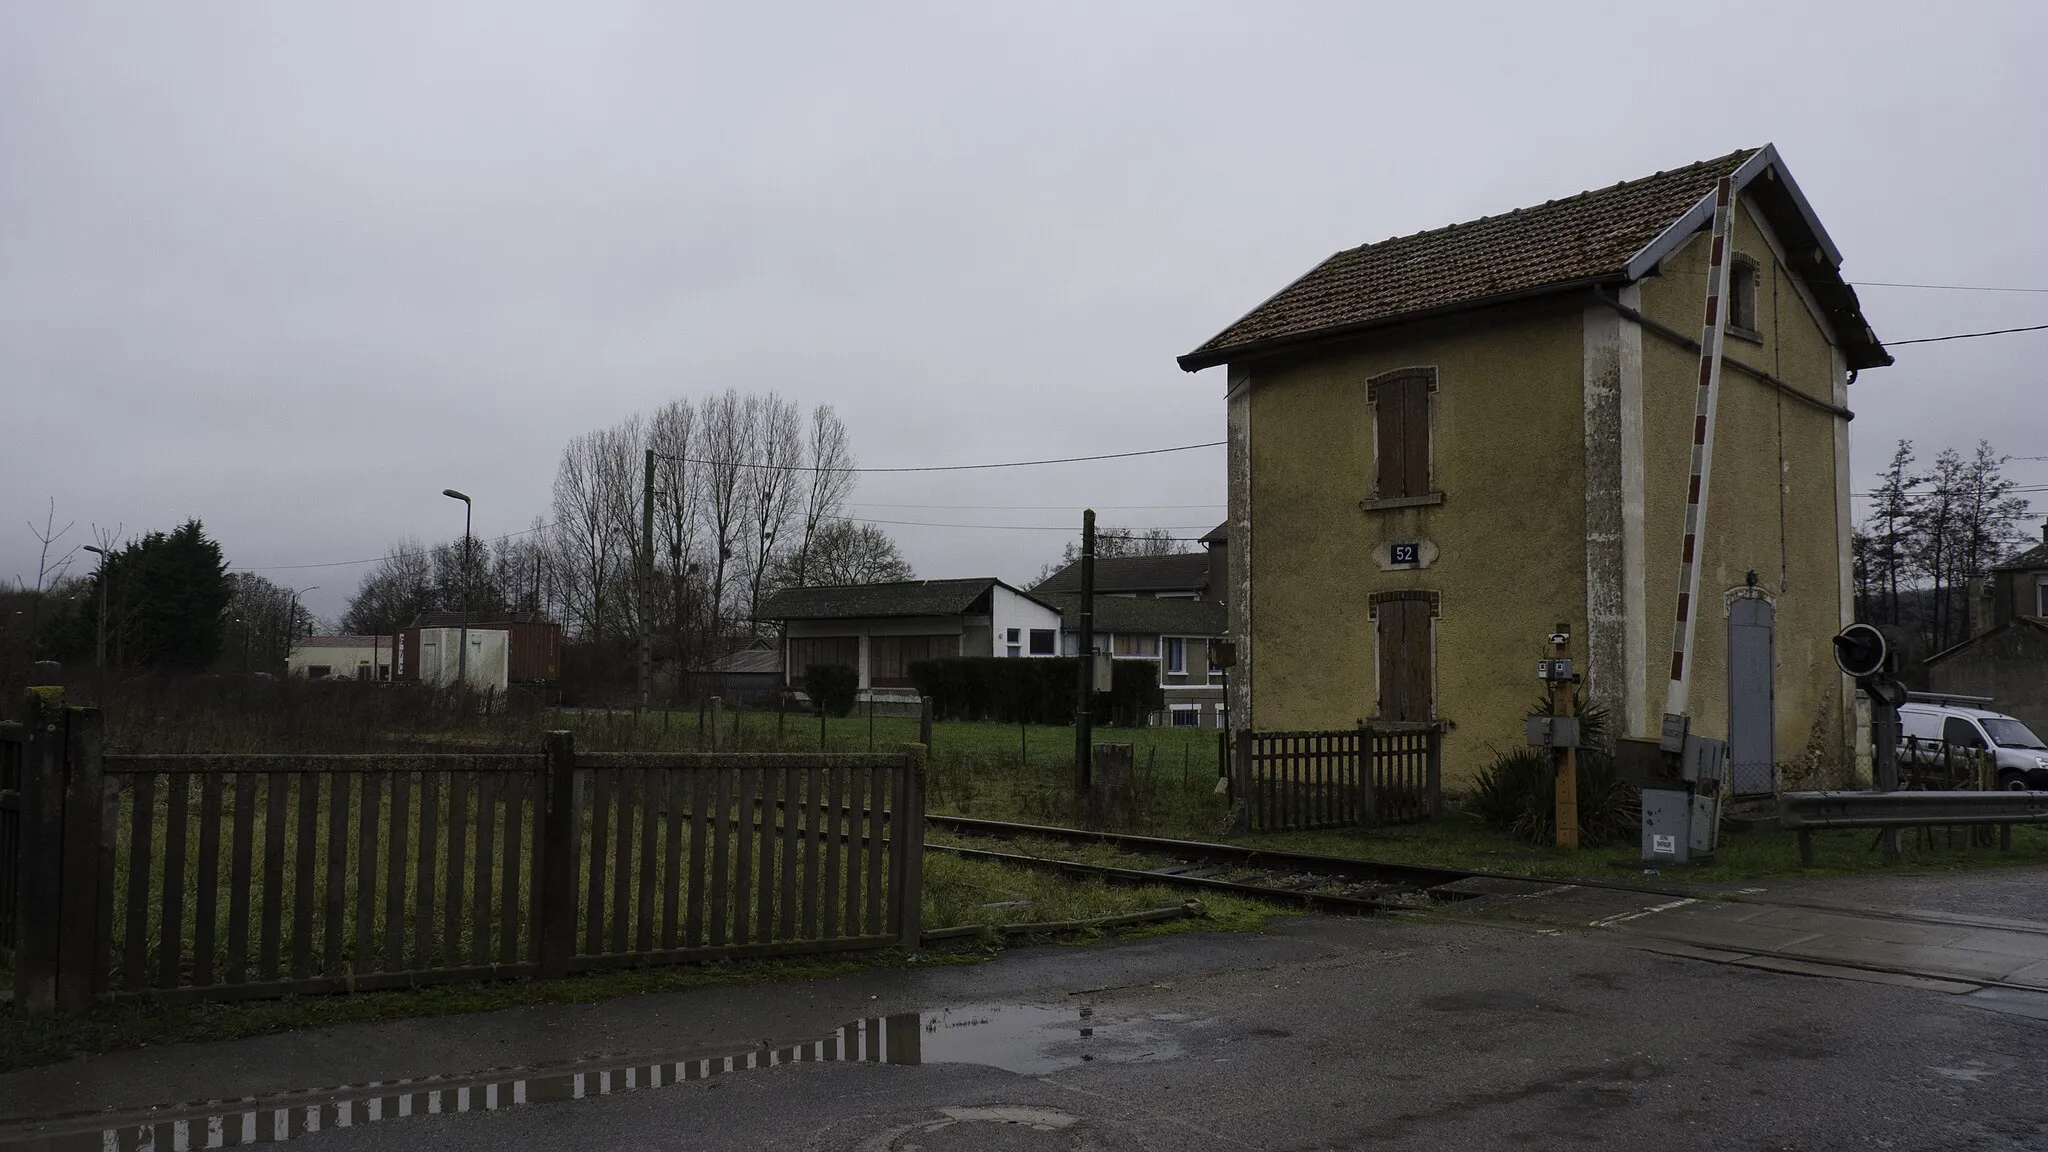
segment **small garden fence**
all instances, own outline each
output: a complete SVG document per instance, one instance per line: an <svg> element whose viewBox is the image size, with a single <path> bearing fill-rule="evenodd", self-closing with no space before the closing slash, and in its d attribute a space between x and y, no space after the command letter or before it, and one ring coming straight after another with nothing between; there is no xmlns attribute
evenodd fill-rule
<svg viewBox="0 0 2048 1152"><path fill-rule="evenodd" d="M400 756L104 756L96 711L44 707L23 745L22 834L18 852L0 858L0 886L11 860L22 882L15 992L25 1011L78 1010L101 998L234 999L400 987L476 978L555 977L604 968L917 945L920 929L923 786L918 752L858 755L576 754L569 733L551 733L536 754ZM885 836L890 813L913 814L896 838Z"/></svg>
<svg viewBox="0 0 2048 1152"><path fill-rule="evenodd" d="M1441 731L1432 727L1398 728L1365 727L1330 731L1263 732L1241 731L1233 735L1233 799L1242 803L1236 819L1241 830L1256 832L1298 831L1415 822L1442 814Z"/></svg>

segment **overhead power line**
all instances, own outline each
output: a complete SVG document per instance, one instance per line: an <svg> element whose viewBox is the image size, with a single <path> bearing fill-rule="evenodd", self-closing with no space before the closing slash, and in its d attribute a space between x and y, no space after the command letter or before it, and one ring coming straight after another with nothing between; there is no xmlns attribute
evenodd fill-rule
<svg viewBox="0 0 2048 1152"><path fill-rule="evenodd" d="M659 453L662 458L670 461L720 467L773 468L807 472L872 473L900 473L945 472L1000 469L1101 461L1160 455L1223 446L1228 442L1219 441L1201 443L1154 449L1083 456L975 464L879 467L836 467L822 468L805 465L773 464L749 461L721 461Z"/></svg>
<svg viewBox="0 0 2048 1152"><path fill-rule="evenodd" d="M1899 282L1853 281L1852 285L1856 287L1880 287L1934 290L2014 293L2048 294L2048 288L1965 285Z"/></svg>
<svg viewBox="0 0 2048 1152"><path fill-rule="evenodd" d="M1888 348L1911 344L1919 344L1967 339L2006 334L2048 330L2048 323L2029 326L1955 334L1933 337L1882 341Z"/></svg>

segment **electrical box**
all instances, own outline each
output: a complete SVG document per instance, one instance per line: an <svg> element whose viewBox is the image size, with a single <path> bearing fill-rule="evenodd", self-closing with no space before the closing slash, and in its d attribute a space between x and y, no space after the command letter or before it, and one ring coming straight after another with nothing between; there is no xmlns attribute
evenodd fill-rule
<svg viewBox="0 0 2048 1152"><path fill-rule="evenodd" d="M1525 717L1525 731L1527 743L1532 747L1555 748L1576 747L1580 741L1579 717L1537 714Z"/></svg>
<svg viewBox="0 0 2048 1152"><path fill-rule="evenodd" d="M1547 682L1557 682L1570 681L1573 677L1573 664L1570 658L1556 658L1552 659L1540 659L1536 661L1538 678Z"/></svg>
<svg viewBox="0 0 2048 1152"><path fill-rule="evenodd" d="M1727 743L1685 732L1677 757L1667 757L1664 770L1641 784L1641 859L1644 864L1710 863L1718 846L1719 810L1726 787ZM1617 761L1635 761L1636 771L1628 774L1640 779L1644 774L1640 756L1622 754ZM1672 760L1676 760L1676 777L1669 774Z"/></svg>
<svg viewBox="0 0 2048 1152"><path fill-rule="evenodd" d="M1098 652L1093 655L1093 690L1099 693L1109 693L1113 687L1113 658L1111 654Z"/></svg>

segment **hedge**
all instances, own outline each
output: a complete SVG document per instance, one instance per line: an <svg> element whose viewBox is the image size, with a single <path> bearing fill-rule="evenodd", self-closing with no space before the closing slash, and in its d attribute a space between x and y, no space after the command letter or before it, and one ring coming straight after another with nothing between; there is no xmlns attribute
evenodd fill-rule
<svg viewBox="0 0 2048 1152"><path fill-rule="evenodd" d="M946 720L991 720L1010 723L1071 724L1073 716L1077 667L1076 658L1015 658L977 657L911 662L908 671L918 693L933 699L935 718ZM1165 708L1156 662L1147 660L1117 660L1112 662L1113 686L1109 693L1097 693L1093 706L1096 721L1125 726L1142 726L1150 714Z"/></svg>

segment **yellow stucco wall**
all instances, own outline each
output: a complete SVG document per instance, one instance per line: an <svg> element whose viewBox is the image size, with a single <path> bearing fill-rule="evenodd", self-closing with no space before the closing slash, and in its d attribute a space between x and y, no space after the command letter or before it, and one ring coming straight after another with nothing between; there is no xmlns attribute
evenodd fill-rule
<svg viewBox="0 0 2048 1152"><path fill-rule="evenodd" d="M1690 702L1695 730L1717 737L1727 734L1726 591L1741 586L1752 568L1775 603L1775 741L1780 764L1802 757L1819 730L1818 754L1837 759L1844 755L1841 680L1828 641L1842 624L1833 415L1787 397L1739 372L1723 373L1719 399ZM1643 343L1646 596L1650 646L1648 720L1662 711L1674 614L1697 354L1646 332ZM1757 329L1761 343L1730 334L1723 355L1762 369L1822 400L1833 400L1833 353L1822 331L1747 210L1738 213L1734 250L1758 264ZM1641 284L1643 313L1692 336L1700 329L1708 252L1708 237L1702 232Z"/></svg>
<svg viewBox="0 0 2048 1152"><path fill-rule="evenodd" d="M1415 588L1440 592L1442 612L1436 623L1437 715L1448 722L1444 761L1447 784L1463 785L1489 757L1488 749L1521 743L1521 718L1540 691L1532 662L1548 652L1544 636L1561 620L1581 631L1585 608L1581 300L1416 327L1322 358L1251 368L1250 410L1252 535L1253 725L1262 730L1348 728L1375 714L1377 648L1367 598L1374 591ZM1362 512L1373 472L1373 428L1367 403L1367 380L1390 370L1419 365L1437 369L1432 487L1447 494L1441 506ZM1426 540L1439 550L1433 565L1423 570L1382 571L1374 548L1399 540Z"/></svg>

